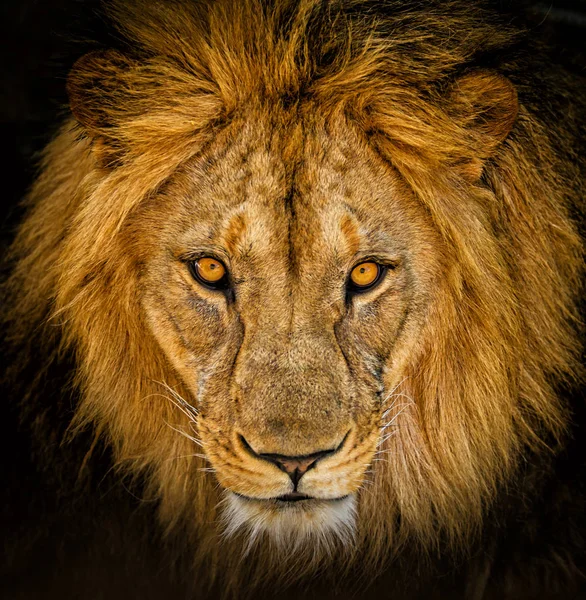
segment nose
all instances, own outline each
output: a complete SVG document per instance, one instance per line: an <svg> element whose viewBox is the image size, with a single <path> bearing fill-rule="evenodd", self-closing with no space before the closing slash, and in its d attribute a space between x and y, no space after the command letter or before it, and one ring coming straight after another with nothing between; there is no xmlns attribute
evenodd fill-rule
<svg viewBox="0 0 586 600"><path fill-rule="evenodd" d="M293 483L296 491L298 483L304 474L315 466L318 461L334 453L335 449L318 452L304 456L288 456L276 454L260 454L259 457L273 463L280 469L289 475Z"/></svg>
<svg viewBox="0 0 586 600"><path fill-rule="evenodd" d="M321 451L306 455L292 456L277 454L265 453L257 454L243 436L242 441L249 452L259 458L272 463L276 465L279 469L288 474L294 485L294 491L296 491L298 483L305 473L315 467L318 461L335 453L342 445L342 444L332 449Z"/></svg>

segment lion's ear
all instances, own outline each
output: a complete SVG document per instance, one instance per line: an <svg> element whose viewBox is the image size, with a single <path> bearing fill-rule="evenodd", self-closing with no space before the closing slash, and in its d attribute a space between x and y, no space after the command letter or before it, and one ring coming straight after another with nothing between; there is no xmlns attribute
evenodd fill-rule
<svg viewBox="0 0 586 600"><path fill-rule="evenodd" d="M466 150L464 156L458 160L458 167L467 179L474 181L481 177L485 161L491 157L509 134L516 120L518 113L518 100L516 90L510 81L501 75L487 71L478 71L464 76L457 80L450 91L448 109L451 118L455 120L465 133Z"/></svg>
<svg viewBox="0 0 586 600"><path fill-rule="evenodd" d="M135 64L116 50L90 52L78 60L70 71L67 82L67 90L71 112L92 140L92 147L98 158L104 165L111 165L117 161L121 152L120 143L116 135L120 117L130 109L132 90L128 88L128 78L125 77Z"/></svg>

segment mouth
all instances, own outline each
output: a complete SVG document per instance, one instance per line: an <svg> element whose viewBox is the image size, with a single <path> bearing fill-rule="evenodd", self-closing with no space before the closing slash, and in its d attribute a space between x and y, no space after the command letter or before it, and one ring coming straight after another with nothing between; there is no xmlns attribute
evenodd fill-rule
<svg viewBox="0 0 586 600"><path fill-rule="evenodd" d="M305 500L309 500L313 499L312 497L298 492L293 492L276 498L277 501L284 502L296 502Z"/></svg>
<svg viewBox="0 0 586 600"><path fill-rule="evenodd" d="M348 495L332 498L322 498L311 496L296 491L272 498L257 498L241 494L234 492L230 492L235 496L245 501L252 503L282 506L292 503L306 501L308 505L313 504L325 504L332 503L332 504L346 500L350 496Z"/></svg>

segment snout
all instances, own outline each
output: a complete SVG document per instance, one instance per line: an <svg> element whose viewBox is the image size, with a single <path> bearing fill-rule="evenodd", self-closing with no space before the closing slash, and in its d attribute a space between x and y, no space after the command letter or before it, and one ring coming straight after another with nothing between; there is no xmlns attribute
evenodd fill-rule
<svg viewBox="0 0 586 600"><path fill-rule="evenodd" d="M361 484L376 447L376 436L359 435L355 427L333 437L326 447L307 444L308 451L294 455L283 452L263 452L263 447L257 439L251 440L240 432L235 432L226 439L219 430L212 431L204 420L199 426L206 452L213 466L219 481L224 488L240 496L255 500L272 500L284 502L297 502L303 500L336 500L355 493Z"/></svg>

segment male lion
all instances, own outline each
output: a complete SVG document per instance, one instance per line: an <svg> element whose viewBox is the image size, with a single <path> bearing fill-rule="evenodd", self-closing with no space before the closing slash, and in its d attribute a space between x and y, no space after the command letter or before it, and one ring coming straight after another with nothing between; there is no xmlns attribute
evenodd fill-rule
<svg viewBox="0 0 586 600"><path fill-rule="evenodd" d="M10 256L11 272L4 288L6 348L10 355L5 478L6 598L178 598L254 597L361 598L585 598L584 450L579 437L582 415L578 300L582 274L582 244L578 233L584 187L583 81L566 75L523 41L525 35L482 6L463 1L270 0L135 0L106 6L118 29L118 47L94 52L77 61L67 81L71 114L47 149ZM21 424L18 436L12 431L12 412Z"/></svg>

